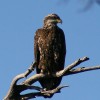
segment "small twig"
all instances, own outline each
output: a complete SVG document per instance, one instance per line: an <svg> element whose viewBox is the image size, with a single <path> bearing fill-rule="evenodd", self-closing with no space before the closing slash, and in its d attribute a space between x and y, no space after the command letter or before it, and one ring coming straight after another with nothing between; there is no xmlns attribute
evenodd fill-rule
<svg viewBox="0 0 100 100"><path fill-rule="evenodd" d="M66 72L67 73L72 69L83 62L87 61L88 60L90 59L88 57L84 57L82 58L81 58L77 60L73 63L67 66L64 70L60 71L57 73L56 72L56 76L61 77L59 76L63 76Z"/></svg>
<svg viewBox="0 0 100 100"><path fill-rule="evenodd" d="M33 63L33 61L31 65L26 72L24 73L25 75L26 78L33 70L34 72L34 70L36 66L36 62Z"/></svg>
<svg viewBox="0 0 100 100"><path fill-rule="evenodd" d="M39 97L37 96L41 96L45 98L50 98L52 96L54 95L52 94L59 93L62 88L69 87L67 86L60 86L52 90L47 91L45 90L38 92L30 93L22 95L21 96L21 100L23 97L23 100L28 100L29 99L36 98L36 96Z"/></svg>
<svg viewBox="0 0 100 100"><path fill-rule="evenodd" d="M55 93L59 93L62 88L68 87L70 86L60 86L52 90L44 91L40 92L44 95L47 95L48 96Z"/></svg>
<svg viewBox="0 0 100 100"><path fill-rule="evenodd" d="M81 58L77 60L73 63L67 67L66 66L65 71L68 71L72 69L76 66L82 63L83 62L87 61L88 60L90 59L88 57L84 57L82 58Z"/></svg>
<svg viewBox="0 0 100 100"><path fill-rule="evenodd" d="M34 70L36 63L32 63L31 65L26 72L23 73L16 76L13 80L11 85L14 85L12 86L16 85L16 84L18 81L19 80L26 77Z"/></svg>
<svg viewBox="0 0 100 100"><path fill-rule="evenodd" d="M89 67L85 68L85 67L78 68L71 70L70 71L70 72L65 74L65 76L68 75L75 74L88 71L95 70L96 70L100 69L100 66L95 66L93 67Z"/></svg>

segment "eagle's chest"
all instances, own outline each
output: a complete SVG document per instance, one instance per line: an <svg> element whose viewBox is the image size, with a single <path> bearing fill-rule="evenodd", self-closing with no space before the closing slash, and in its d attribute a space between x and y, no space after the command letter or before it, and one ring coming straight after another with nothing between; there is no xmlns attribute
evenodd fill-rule
<svg viewBox="0 0 100 100"><path fill-rule="evenodd" d="M39 35L38 44L41 49L43 48L44 49L48 49L46 50L51 49L52 49L53 45L54 45L58 38L57 34L55 33L57 32L49 32L47 33L43 33Z"/></svg>

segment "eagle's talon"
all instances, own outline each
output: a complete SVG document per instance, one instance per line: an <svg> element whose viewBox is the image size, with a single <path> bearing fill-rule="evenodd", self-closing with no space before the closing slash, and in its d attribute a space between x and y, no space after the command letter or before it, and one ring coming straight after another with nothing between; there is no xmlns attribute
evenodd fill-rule
<svg viewBox="0 0 100 100"><path fill-rule="evenodd" d="M44 88L40 90L41 93L46 92L46 88Z"/></svg>

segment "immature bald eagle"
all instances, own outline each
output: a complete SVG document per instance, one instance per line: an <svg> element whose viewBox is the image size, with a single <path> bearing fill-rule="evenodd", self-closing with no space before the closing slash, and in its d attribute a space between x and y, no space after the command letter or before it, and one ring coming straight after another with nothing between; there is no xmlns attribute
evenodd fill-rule
<svg viewBox="0 0 100 100"><path fill-rule="evenodd" d="M58 15L56 14L50 14L44 18L44 24L43 28L38 29L36 32L34 40L35 40L34 43L34 50L35 60L37 64L37 73L49 73L49 74L54 72L54 73L63 69L64 68L65 56L66 52L65 37L63 32L62 29L60 29L57 25L57 23L62 23L62 21ZM43 88L46 88L46 90L50 90L56 88L60 83L62 78L61 77L59 78L50 78L49 80L47 79L42 79L39 81Z"/></svg>

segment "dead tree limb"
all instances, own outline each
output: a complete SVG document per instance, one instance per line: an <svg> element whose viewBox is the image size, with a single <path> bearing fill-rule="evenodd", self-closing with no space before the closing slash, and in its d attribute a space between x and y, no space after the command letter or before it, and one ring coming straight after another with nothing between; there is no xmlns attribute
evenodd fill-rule
<svg viewBox="0 0 100 100"><path fill-rule="evenodd" d="M87 61L88 60L90 59L88 57L84 57L82 58L77 60L71 64L66 67L64 67L66 68L58 72L54 73L47 75L49 74L45 74L39 73L41 74L36 74L26 79L24 82L17 84L17 82L21 79L26 77L35 69L36 65L37 64L33 63L32 64L27 71L23 73L18 75L12 80L10 88L7 94L3 100L27 100L33 98L37 98L35 97L41 96L47 98L48 98L52 95L59 92L62 88L67 87L65 86L60 86L52 90L47 91L37 86L33 86L32 84L33 84L37 81L38 81L43 78L49 78L47 79L54 77L61 77L65 76L79 73L88 71L100 69L100 66L89 67L85 67L75 68L75 67L83 62ZM37 90L38 92L29 93L21 95L20 93L23 91L27 90L28 89Z"/></svg>
<svg viewBox="0 0 100 100"><path fill-rule="evenodd" d="M25 100L31 99L34 98L41 96L45 98L48 98L52 95L56 93L60 93L60 91L63 87L64 88L69 86L60 86L52 90L46 91L45 90L43 91L31 93L26 94L22 95L21 96L22 99Z"/></svg>

